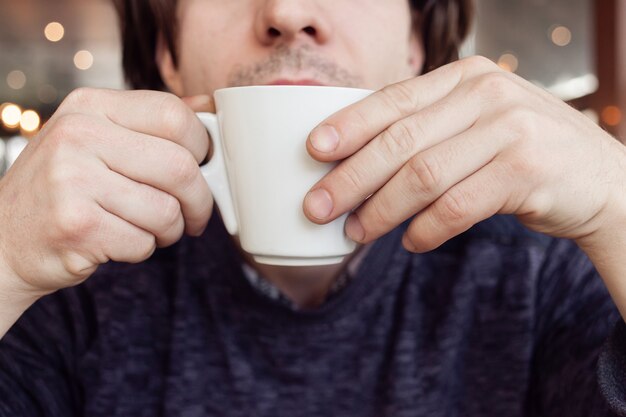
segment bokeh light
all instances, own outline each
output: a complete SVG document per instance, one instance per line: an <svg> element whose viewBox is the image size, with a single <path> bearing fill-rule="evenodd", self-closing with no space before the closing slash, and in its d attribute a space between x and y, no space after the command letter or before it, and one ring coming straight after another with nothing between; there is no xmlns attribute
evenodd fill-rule
<svg viewBox="0 0 626 417"><path fill-rule="evenodd" d="M82 70L86 70L90 68L93 64L94 59L92 54L86 50L81 50L76 53L74 57L74 64L78 69Z"/></svg>
<svg viewBox="0 0 626 417"><path fill-rule="evenodd" d="M26 83L26 76L22 71L18 70L10 71L7 76L6 81L8 86L13 89L18 90L24 87Z"/></svg>
<svg viewBox="0 0 626 417"><path fill-rule="evenodd" d="M620 124L622 120L622 111L618 107L613 105L609 105L604 108L601 113L601 118L602 122L609 126L616 126Z"/></svg>
<svg viewBox="0 0 626 417"><path fill-rule="evenodd" d="M510 53L506 53L501 55L497 62L498 65L503 69L509 72L514 72L517 70L519 63L518 58L514 54Z"/></svg>
<svg viewBox="0 0 626 417"><path fill-rule="evenodd" d="M26 110L21 114L20 123L20 127L25 131L31 133L37 131L40 125L40 116L35 111L31 110Z"/></svg>
<svg viewBox="0 0 626 417"><path fill-rule="evenodd" d="M561 47L566 46L570 43L572 39L572 35L571 30L564 26L557 26L552 29L550 36L551 39L554 44Z"/></svg>
<svg viewBox="0 0 626 417"><path fill-rule="evenodd" d="M64 29L63 25L58 22L51 22L46 25L44 30L44 34L47 40L54 42L58 42L63 38L64 34Z"/></svg>
<svg viewBox="0 0 626 417"><path fill-rule="evenodd" d="M18 127L20 123L21 115L21 111L20 107L14 104L9 103L9 104L4 105L0 114L0 117L5 127L12 129Z"/></svg>

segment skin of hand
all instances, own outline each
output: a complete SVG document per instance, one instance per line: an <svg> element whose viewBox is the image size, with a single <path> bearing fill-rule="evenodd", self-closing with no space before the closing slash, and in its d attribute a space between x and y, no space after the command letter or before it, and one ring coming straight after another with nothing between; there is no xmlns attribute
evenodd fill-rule
<svg viewBox="0 0 626 417"><path fill-rule="evenodd" d="M304 211L310 220L322 225L353 209L345 225L346 232L355 242L366 243L374 240L412 217L403 239L403 246L412 253L432 250L476 223L497 213L514 214L530 229L557 237L573 239L584 249L596 248L597 253L608 244L624 240L615 236L615 228L625 223L626 148L580 113L550 94L515 75L504 71L485 58L470 57L448 65L427 74L388 86L357 103L332 115L312 131L306 146L310 155L320 161L342 161L339 165L311 188L304 201Z"/></svg>
<svg viewBox="0 0 626 417"><path fill-rule="evenodd" d="M208 96L189 97L183 100L171 94L151 91L124 91L80 89L70 94L36 137L32 139L0 183L0 223L2 227L0 237L0 289L3 297L11 298L11 294L31 294L33 299L61 288L77 284L93 273L99 265L109 261L139 262L148 258L157 247L168 245L178 240L184 232L193 235L201 234L211 214L214 201L197 165L206 157L209 147L208 133L193 112L212 108Z"/></svg>
<svg viewBox="0 0 626 417"><path fill-rule="evenodd" d="M81 282L107 259L136 262L149 256L156 246L171 244L186 230L189 234L199 234L210 216L213 201L198 168L198 161L204 159L208 145L206 131L176 97L191 97L182 101L196 111L211 111L209 98L215 89L233 86L266 84L278 80L315 80L324 85L353 86L376 89L413 75L423 66L423 51L414 23L415 19L406 0L279 1L211 2L204 0L180 0L177 4L177 60L172 57L162 38L156 44L155 63L170 94L150 92L120 92L81 89L70 95L55 115L29 144L0 184L0 337L28 306L43 294ZM280 281L299 287L298 281L286 278L301 277L302 272L268 271L268 280L283 275ZM311 269L305 273L331 279L332 272Z"/></svg>

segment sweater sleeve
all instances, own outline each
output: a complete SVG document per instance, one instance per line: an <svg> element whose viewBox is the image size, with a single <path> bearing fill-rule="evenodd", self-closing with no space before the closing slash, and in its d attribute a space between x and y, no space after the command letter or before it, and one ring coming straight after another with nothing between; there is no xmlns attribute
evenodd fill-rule
<svg viewBox="0 0 626 417"><path fill-rule="evenodd" d="M556 239L548 249L537 287L534 349L526 413L530 416L614 416L600 390L596 372L598 357L603 345L619 315L601 279L590 261L573 242Z"/></svg>
<svg viewBox="0 0 626 417"><path fill-rule="evenodd" d="M95 332L95 323L89 323L88 293L83 289L78 287L56 293L41 299L25 312L0 342L0 417L11 416L30 416L70 417L82 415L81 409L82 395L81 389L77 376L77 362L90 337L90 332Z"/></svg>
<svg viewBox="0 0 626 417"><path fill-rule="evenodd" d="M626 416L626 325L623 320L619 319L612 334L607 341L603 349L598 362L598 377L601 390L613 410L620 416Z"/></svg>

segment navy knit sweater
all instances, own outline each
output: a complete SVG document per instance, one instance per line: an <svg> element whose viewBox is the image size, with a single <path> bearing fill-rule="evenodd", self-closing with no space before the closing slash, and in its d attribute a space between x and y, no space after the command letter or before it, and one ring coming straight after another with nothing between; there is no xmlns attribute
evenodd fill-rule
<svg viewBox="0 0 626 417"><path fill-rule="evenodd" d="M494 217L428 254L410 254L400 247L401 227L375 243L350 284L317 309L297 311L257 291L244 276L239 256L218 219L213 219L203 238L187 238L138 265L110 263L83 284L45 297L28 310L0 343L0 416L108 417L121 416L276 416L431 416L611 416L605 399L600 392L596 368L602 345L620 317L589 260L570 242L530 233L510 217ZM617 368L623 351L615 341L605 350L601 383L618 411L621 406L622 372Z"/></svg>

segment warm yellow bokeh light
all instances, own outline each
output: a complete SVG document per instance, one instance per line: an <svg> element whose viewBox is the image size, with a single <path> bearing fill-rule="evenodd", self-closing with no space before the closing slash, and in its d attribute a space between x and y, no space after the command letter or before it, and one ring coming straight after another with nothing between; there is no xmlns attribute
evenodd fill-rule
<svg viewBox="0 0 626 417"><path fill-rule="evenodd" d="M571 42L572 36L571 31L567 27L563 26L556 26L552 31L550 36L553 43L558 46L567 46Z"/></svg>
<svg viewBox="0 0 626 417"><path fill-rule="evenodd" d="M24 131L29 132L34 132L39 128L40 124L40 117L35 111L31 110L25 110L21 115L20 126Z"/></svg>
<svg viewBox="0 0 626 417"><path fill-rule="evenodd" d="M18 105L12 104L7 104L2 110L0 117L4 125L8 128L16 128L20 124L21 114L21 110Z"/></svg>
<svg viewBox="0 0 626 417"><path fill-rule="evenodd" d="M81 50L76 53L74 57L74 63L76 67L81 70L85 70L90 69L93 64L93 60L94 62L93 56L89 51L85 50Z"/></svg>
<svg viewBox="0 0 626 417"><path fill-rule="evenodd" d="M519 62L517 58L514 54L508 53L504 53L506 54L501 55L497 63L501 68L507 71L511 72L515 72L518 68Z"/></svg>
<svg viewBox="0 0 626 417"><path fill-rule="evenodd" d="M13 89L18 90L24 87L26 83L26 76L21 70L15 70L10 72L7 76L6 80L9 87Z"/></svg>
<svg viewBox="0 0 626 417"><path fill-rule="evenodd" d="M63 25L58 22L51 22L45 27L44 32L46 39L52 42L58 42L63 38L64 34L64 29Z"/></svg>

